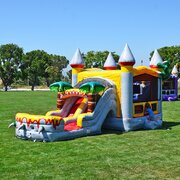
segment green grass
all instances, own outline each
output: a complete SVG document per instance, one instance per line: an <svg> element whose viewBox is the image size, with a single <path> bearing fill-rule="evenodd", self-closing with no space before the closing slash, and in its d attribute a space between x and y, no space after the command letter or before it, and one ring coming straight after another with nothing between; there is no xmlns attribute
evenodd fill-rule
<svg viewBox="0 0 180 180"><path fill-rule="evenodd" d="M16 113L19 112L26 112L36 114L44 114L48 111L56 108L56 93L50 92L0 92L0 179L86 179L173 179L180 179L180 101L172 102L163 102L163 112L164 124L162 129L149 131L136 131L127 133L107 132L101 135L95 136L84 137L72 140L49 143L36 142L20 140L15 137L13 128L7 129L8 125L13 121Z"/></svg>

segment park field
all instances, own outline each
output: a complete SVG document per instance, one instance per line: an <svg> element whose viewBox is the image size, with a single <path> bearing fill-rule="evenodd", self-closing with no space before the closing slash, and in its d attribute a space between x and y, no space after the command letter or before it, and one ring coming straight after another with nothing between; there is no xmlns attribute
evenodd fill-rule
<svg viewBox="0 0 180 180"><path fill-rule="evenodd" d="M14 128L8 129L8 125L14 121L15 114L18 112L25 112L35 114L44 114L48 111L56 108L56 93L52 92L43 92L37 91L35 92L0 92L0 179L4 180L17 179L84 179L132 179L180 179L180 101L172 102L163 102L163 119L164 121L162 129L147 131L135 131L126 133L122 133L114 131L104 131L101 135L78 138L73 140L48 143L27 141L15 138Z"/></svg>

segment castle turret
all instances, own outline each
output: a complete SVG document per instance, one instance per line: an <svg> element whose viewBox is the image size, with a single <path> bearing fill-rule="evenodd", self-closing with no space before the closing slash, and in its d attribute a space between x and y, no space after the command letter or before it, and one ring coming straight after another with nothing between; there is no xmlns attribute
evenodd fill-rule
<svg viewBox="0 0 180 180"><path fill-rule="evenodd" d="M178 67L177 66L179 65L174 65L174 66L171 73L173 76L178 76Z"/></svg>
<svg viewBox="0 0 180 180"><path fill-rule="evenodd" d="M160 55L157 50L156 48L151 59L150 63L150 67L157 70L160 70L157 65L159 63L163 63L163 61Z"/></svg>
<svg viewBox="0 0 180 180"><path fill-rule="evenodd" d="M115 61L113 57L111 51L108 55L108 56L104 64L104 69L107 70L116 70L117 68L116 62Z"/></svg>
<svg viewBox="0 0 180 180"><path fill-rule="evenodd" d="M128 45L126 44L124 49L121 55L118 63L120 64L121 68L121 101L122 117L125 131L127 131L131 130L131 125L130 121L132 120L133 116L133 65L135 64L135 60L133 55Z"/></svg>
<svg viewBox="0 0 180 180"><path fill-rule="evenodd" d="M82 71L84 67L84 61L82 57L81 53L79 49L77 49L71 61L70 65L72 68L72 86L74 87L77 83L78 73Z"/></svg>

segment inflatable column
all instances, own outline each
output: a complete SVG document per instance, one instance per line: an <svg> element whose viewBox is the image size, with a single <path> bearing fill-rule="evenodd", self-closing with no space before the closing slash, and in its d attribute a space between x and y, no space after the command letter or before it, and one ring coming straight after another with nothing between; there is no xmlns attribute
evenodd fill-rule
<svg viewBox="0 0 180 180"><path fill-rule="evenodd" d="M161 63L162 65L163 61L160 55L157 50L158 49L155 49L152 57L150 63L150 65L149 65L151 69L153 69L157 71L161 71L163 70L156 65L159 63ZM161 101L162 99L162 94L161 96L162 90L162 81L159 77L158 79L158 97L161 97ZM158 112L161 113L162 113L162 102L160 101L158 101Z"/></svg>
<svg viewBox="0 0 180 180"><path fill-rule="evenodd" d="M84 61L82 57L81 53L79 49L77 49L71 61L70 65L72 68L72 84L73 88L77 83L78 75L78 73L82 71L84 67Z"/></svg>
<svg viewBox="0 0 180 180"><path fill-rule="evenodd" d="M179 70L178 72L179 67L178 66L180 65L177 64L175 65L174 66L172 70L171 75L171 76L174 80L174 86L175 84L174 90L175 88L175 94L176 98L174 99L178 99L178 76Z"/></svg>
<svg viewBox="0 0 180 180"><path fill-rule="evenodd" d="M132 130L131 123L133 116L133 65L135 64L135 60L133 55L128 45L126 44L124 49L121 55L118 63L120 64L121 68L121 103L122 115L123 123L125 131L127 131Z"/></svg>

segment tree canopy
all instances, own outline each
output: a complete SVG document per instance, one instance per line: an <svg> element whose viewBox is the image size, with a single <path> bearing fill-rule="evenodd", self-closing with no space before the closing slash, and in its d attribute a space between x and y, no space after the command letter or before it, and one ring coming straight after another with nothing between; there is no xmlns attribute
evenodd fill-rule
<svg viewBox="0 0 180 180"><path fill-rule="evenodd" d="M15 78L18 76L20 69L20 68L22 61L23 53L23 49L18 46L19 45L13 44L7 44L5 45L1 45L0 48L0 78L1 78L3 83L5 87L5 91L7 91L8 86L9 86L13 83Z"/></svg>
<svg viewBox="0 0 180 180"><path fill-rule="evenodd" d="M86 53L88 54L84 54L83 52L83 56L85 63L86 67L89 68L94 67L99 68L103 68L104 64L109 53L109 51L96 51L98 52L93 51L89 51L89 52ZM114 51L112 54L114 59L115 59L116 62L118 62L119 57Z"/></svg>
<svg viewBox="0 0 180 180"><path fill-rule="evenodd" d="M71 71L67 72L68 77L63 77L63 70L67 67L69 60L64 56L49 54L42 50L35 50L28 52L25 55L22 48L15 44L6 44L0 46L0 77L4 86L5 86L5 90L14 83L14 84L31 85L33 91L35 85L45 85L49 86L51 83L59 81L70 81L71 75ZM105 62L110 51L90 51L86 53L82 53L85 63L86 68L92 68L90 67L99 68L103 68ZM164 61L168 60L170 63L170 72L173 66L178 63L180 67L180 46L173 46L169 47L163 47L158 49L158 51ZM112 53L113 57L117 63L120 57L114 51ZM153 52L150 53L150 59L152 56Z"/></svg>
<svg viewBox="0 0 180 180"><path fill-rule="evenodd" d="M64 78L62 72L63 74L63 69L67 67L68 63L68 61L65 56L54 55L52 54L50 55L49 64L45 71L45 76L48 87L51 83L61 80L65 79Z"/></svg>
<svg viewBox="0 0 180 180"><path fill-rule="evenodd" d="M23 63L22 66L21 66L24 78L27 78L29 80L29 84L33 87L30 89L34 90L34 86L35 86L37 82L39 77L45 76L45 71L48 66L48 63L50 58L48 54L45 51L41 50L36 50L26 53L23 59Z"/></svg>
<svg viewBox="0 0 180 180"><path fill-rule="evenodd" d="M39 81L43 79L47 86L48 86L52 83L63 79L62 72L64 67L65 69L66 65L67 67L68 61L65 56L61 56L57 55L49 54L46 52L42 50L35 50L25 54L23 59L23 63L21 67L22 71L22 75L23 79L27 79L32 88L30 89L34 90L35 85L39 84Z"/></svg>

